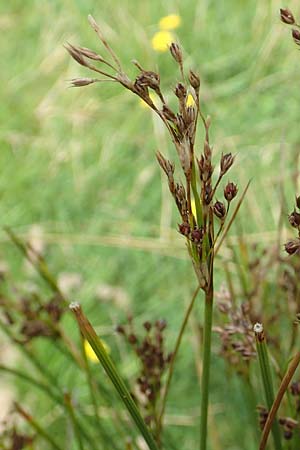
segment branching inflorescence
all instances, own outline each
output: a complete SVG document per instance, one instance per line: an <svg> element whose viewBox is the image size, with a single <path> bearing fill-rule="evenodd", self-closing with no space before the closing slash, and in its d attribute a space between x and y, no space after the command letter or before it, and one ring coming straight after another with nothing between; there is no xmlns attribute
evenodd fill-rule
<svg viewBox="0 0 300 450"><path fill-rule="evenodd" d="M67 44L66 49L74 60L91 71L99 73L104 78L76 78L71 81L71 86L80 87L103 81L117 82L143 100L160 118L164 124L175 147L184 177L184 183L175 180L175 165L158 151L156 155L158 163L166 175L170 192L176 204L181 220L178 226L179 233L185 237L187 245L200 288L205 292L205 311L203 341L203 366L201 396L201 449L206 449L206 438L211 340L213 295L213 283L214 257L235 216L240 205L239 203L226 227L224 225L229 214L230 204L237 194L237 185L228 181L223 190L223 201L217 198L218 189L222 180L233 164L235 157L230 153L220 155L218 176L214 176L214 165L212 159L213 148L210 142L210 134L211 118L204 115L200 100L200 79L197 73L192 70L186 76L182 48L176 43L171 43L169 50L178 67L181 81L176 84L174 91L178 106L177 112L172 109L161 89L160 76L157 72L146 70L136 61L132 62L140 72L133 81L124 71L118 57L107 42L95 20L89 15L89 21L110 57L110 61L91 50L86 48ZM197 157L195 153L195 145L198 119L200 118L204 128L204 139L202 153ZM160 107L154 104L150 94L151 90L155 92L161 103ZM100 68L94 64L100 63Z"/></svg>

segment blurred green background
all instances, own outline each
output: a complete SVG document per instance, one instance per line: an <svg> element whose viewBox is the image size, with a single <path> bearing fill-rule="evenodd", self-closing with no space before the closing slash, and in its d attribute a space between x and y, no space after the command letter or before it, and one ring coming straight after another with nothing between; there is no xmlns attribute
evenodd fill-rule
<svg viewBox="0 0 300 450"><path fill-rule="evenodd" d="M252 183L240 213L239 226L249 242L275 242L280 209L280 186L284 184L285 194L292 208L295 189L295 177L299 167L299 110L300 100L299 79L300 57L288 30L279 20L279 8L287 6L299 14L299 5L296 0L284 5L276 0L178 1L160 1L32 0L12 0L0 4L1 57L0 150L0 221L21 235L40 245L49 266L64 286L77 287L69 290L71 299L79 299L101 334L114 348L114 326L125 320L127 312L132 312L137 322L164 317L168 320L168 343L171 349L186 305L197 285L182 240L176 231L177 214L154 156L157 149L175 161L175 153L164 130L150 110L142 106L138 98L110 83L98 84L79 89L68 89L67 80L79 76L89 76L88 72L74 63L63 48L66 41L105 53L87 21L87 14L93 15L130 75L134 78L136 71L130 60L137 59L144 68L160 70L163 90L169 95L180 76L169 53L157 53L150 44L162 16L174 13L181 17L181 26L173 31L184 50L186 68L192 67L200 73L203 110L212 117L212 137L216 159L223 152L231 152L238 155L228 180L237 182L241 191L250 178ZM168 411L178 415L177 435L184 449L192 448L197 431L185 431L198 413L198 393L192 395L196 374L190 338L187 334L176 372ZM236 378L230 380L217 370L212 374L212 414L214 423L220 423L225 412L231 427L220 426L220 446L213 448L239 449L238 437L247 419L241 407L244 400L239 396ZM40 283L1 231L0 257L18 283ZM77 378L62 359L57 360L52 348L51 359L63 374L67 383ZM222 282L222 254L217 265L217 289ZM213 363L217 369L222 366L217 355L218 343L216 339ZM248 442L243 448L252 450L251 431L243 430ZM31 393L31 403L40 403ZM234 239L238 231L235 227L231 233ZM198 149L202 150L200 131Z"/></svg>

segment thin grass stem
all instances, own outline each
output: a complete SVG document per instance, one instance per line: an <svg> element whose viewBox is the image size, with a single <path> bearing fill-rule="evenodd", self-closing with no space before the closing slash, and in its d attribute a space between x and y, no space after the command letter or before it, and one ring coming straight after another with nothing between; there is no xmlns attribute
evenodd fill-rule
<svg viewBox="0 0 300 450"><path fill-rule="evenodd" d="M158 427L158 434L159 436L161 431L166 405L167 399L172 379L174 371L175 362L177 357L182 340L190 315L192 311L198 294L200 289L200 285L195 290L189 305L186 311L177 337L176 342L169 369L167 378L164 392L162 398L162 402L161 411L159 416Z"/></svg>
<svg viewBox="0 0 300 450"><path fill-rule="evenodd" d="M257 351L261 374L264 391L266 400L267 407L270 412L274 401L274 396L273 383L266 342L263 327L261 324L258 323L254 325L254 329L256 340L256 345ZM276 450L282 450L281 442L281 438L279 426L278 422L274 421L272 425L272 431L274 442L274 446Z"/></svg>
<svg viewBox="0 0 300 450"><path fill-rule="evenodd" d="M74 314L81 332L88 341L98 358L102 366L106 372L120 397L125 406L149 447L150 450L159 450L150 431L146 425L130 393L123 380L120 376L113 362L107 353L101 341L98 337L94 329L82 311L80 305L76 302L69 305Z"/></svg>

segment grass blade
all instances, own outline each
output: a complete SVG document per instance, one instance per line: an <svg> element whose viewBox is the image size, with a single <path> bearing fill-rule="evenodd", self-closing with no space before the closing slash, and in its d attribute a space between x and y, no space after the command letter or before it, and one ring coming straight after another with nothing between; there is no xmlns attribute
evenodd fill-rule
<svg viewBox="0 0 300 450"><path fill-rule="evenodd" d="M101 341L90 323L82 311L81 306L76 302L70 303L70 308L74 314L81 332L88 341L98 358L102 366L106 372L137 427L143 436L148 445L150 450L159 450L150 431L146 425L132 397L123 380L120 376L113 362L107 353Z"/></svg>

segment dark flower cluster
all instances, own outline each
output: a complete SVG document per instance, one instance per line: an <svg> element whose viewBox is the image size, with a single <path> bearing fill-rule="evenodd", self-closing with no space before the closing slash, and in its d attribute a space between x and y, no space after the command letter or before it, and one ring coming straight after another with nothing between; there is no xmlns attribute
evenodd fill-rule
<svg viewBox="0 0 300 450"><path fill-rule="evenodd" d="M252 358L256 356L255 345L255 341L252 330L253 326L250 316L250 305L248 302L244 302L240 307L233 305L230 297L224 298L217 300L217 306L219 311L226 316L228 321L223 325L214 327L214 331L218 333L221 339L221 354L231 365L235 366L238 373L244 373L247 368L247 362Z"/></svg>
<svg viewBox="0 0 300 450"><path fill-rule="evenodd" d="M296 420L290 417L281 417L277 420L282 429L284 439L290 441L293 437L293 436L295 429L299 427L299 422ZM257 409L260 429L263 430L268 417L269 412L268 411L264 406L260 405L258 405L256 409Z"/></svg>
<svg viewBox="0 0 300 450"><path fill-rule="evenodd" d="M59 332L56 325L60 320L65 310L63 306L62 300L58 294L52 296L46 303L41 300L37 294L32 294L30 295L22 296L13 304L3 296L0 299L0 303L3 315L6 320L7 324L17 329L16 337L15 339L23 343L27 343L33 339L38 337L59 338Z"/></svg>
<svg viewBox="0 0 300 450"><path fill-rule="evenodd" d="M288 217L289 222L292 227L297 229L298 233L298 234L297 238L288 241L285 245L285 250L289 255L300 254L300 196L296 197L296 205L293 211Z"/></svg>
<svg viewBox="0 0 300 450"><path fill-rule="evenodd" d="M146 420L148 424L154 424L158 417L157 403L161 395L162 382L162 378L172 358L172 354L165 351L164 344L164 331L166 328L166 322L163 320L158 320L153 323L146 321L143 325L144 332L142 336L138 336L134 328L132 317L130 316L126 325L120 325L116 328L118 333L125 337L137 356L140 363L140 369L139 374L136 380L138 389L136 397L139 402L146 412Z"/></svg>

